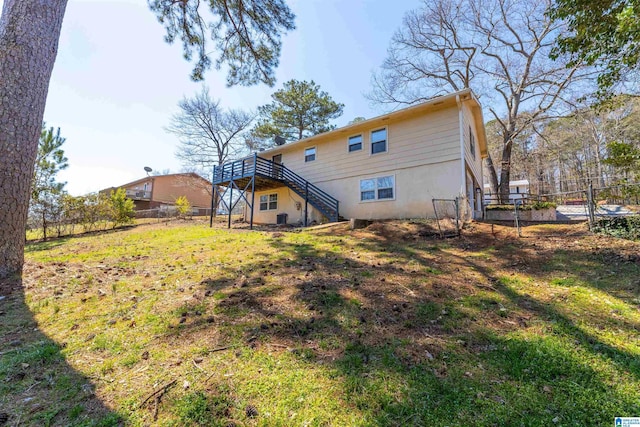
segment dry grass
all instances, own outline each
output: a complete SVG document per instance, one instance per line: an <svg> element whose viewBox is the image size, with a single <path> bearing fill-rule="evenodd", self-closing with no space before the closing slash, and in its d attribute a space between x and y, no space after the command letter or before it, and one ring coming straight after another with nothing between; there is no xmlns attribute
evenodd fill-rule
<svg viewBox="0 0 640 427"><path fill-rule="evenodd" d="M3 303L1 372L6 378L0 385L0 404L15 425L337 425L610 425L614 416L640 414L639 282L640 272L640 244L589 234L583 225L544 225L526 228L520 240L512 228L474 223L459 239L435 240L431 224L421 221L375 223L363 230L349 231L344 224L302 231L267 229L261 231L209 229L204 222L149 224L128 230L29 245L23 287L14 290ZM157 399L148 395L175 380Z"/></svg>

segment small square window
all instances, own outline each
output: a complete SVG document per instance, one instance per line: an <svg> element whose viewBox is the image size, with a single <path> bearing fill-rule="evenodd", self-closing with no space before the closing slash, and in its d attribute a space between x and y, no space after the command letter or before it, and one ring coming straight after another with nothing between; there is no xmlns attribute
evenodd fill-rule
<svg viewBox="0 0 640 427"><path fill-rule="evenodd" d="M362 149L362 135L357 135L355 136L349 137L348 146L349 152L358 151Z"/></svg>
<svg viewBox="0 0 640 427"><path fill-rule="evenodd" d="M314 147L310 147L312 148L306 148L305 151L305 162L310 162L315 160L316 158L316 148Z"/></svg>
<svg viewBox="0 0 640 427"><path fill-rule="evenodd" d="M385 152L387 151L387 128L376 130L371 132L371 153L373 154Z"/></svg>
<svg viewBox="0 0 640 427"><path fill-rule="evenodd" d="M269 195L261 195L260 198L260 204L259 209L260 211L275 210L277 209L277 194L271 194Z"/></svg>

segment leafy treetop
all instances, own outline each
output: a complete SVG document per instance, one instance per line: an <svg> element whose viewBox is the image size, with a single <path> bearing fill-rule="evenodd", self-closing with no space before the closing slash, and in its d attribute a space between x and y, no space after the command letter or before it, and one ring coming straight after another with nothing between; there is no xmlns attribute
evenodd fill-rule
<svg viewBox="0 0 640 427"><path fill-rule="evenodd" d="M636 0L557 0L551 12L551 17L566 21L568 28L568 32L562 33L558 38L558 44L552 56L568 53L574 55L570 66L581 62L602 67L598 80L600 96L609 95L613 87L624 78L625 74L630 71L637 70L640 58L640 1Z"/></svg>
<svg viewBox="0 0 640 427"><path fill-rule="evenodd" d="M34 170L34 174L31 189L32 202L38 200L46 193L60 193L66 183L57 183L55 179L58 172L68 167L68 160L65 156L62 147L66 140L60 133L60 128L54 129L54 127L47 128L45 123L43 123L40 137L38 145L38 150Z"/></svg>
<svg viewBox="0 0 640 427"><path fill-rule="evenodd" d="M320 90L320 86L313 81L309 82L305 81L290 80L284 83L283 88L277 91L271 95L273 102L258 108L260 119L252 131L253 136L259 139L272 139L279 135L289 141L297 140L334 129L336 125L331 125L329 121L342 115L344 104L335 102L327 92Z"/></svg>
<svg viewBox="0 0 640 427"><path fill-rule="evenodd" d="M223 63L228 66L227 85L253 85L261 82L273 87L275 82L274 69L278 66L281 47L281 33L295 29L294 15L283 0L148 0L149 7L156 15L167 31L165 39L168 43L172 43L178 38L182 41L184 56L188 61L192 60L195 51L197 58L191 77L195 81L203 80L203 73L212 66L206 41L210 37L215 43L215 50L220 53L215 62L216 69L220 69ZM200 10L201 3L208 5L212 21L207 23Z"/></svg>

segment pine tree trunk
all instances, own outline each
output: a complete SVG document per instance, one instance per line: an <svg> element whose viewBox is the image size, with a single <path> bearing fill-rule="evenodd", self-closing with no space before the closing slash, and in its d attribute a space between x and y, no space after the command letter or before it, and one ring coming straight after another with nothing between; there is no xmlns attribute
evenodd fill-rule
<svg viewBox="0 0 640 427"><path fill-rule="evenodd" d="M5 0L0 21L0 252L0 281L21 274L24 258L25 231L31 183L51 73L56 57L59 37L67 0Z"/></svg>

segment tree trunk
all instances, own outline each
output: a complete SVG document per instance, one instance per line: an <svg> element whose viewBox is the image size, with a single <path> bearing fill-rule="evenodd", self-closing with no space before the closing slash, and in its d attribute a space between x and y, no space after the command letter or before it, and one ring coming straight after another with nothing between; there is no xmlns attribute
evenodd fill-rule
<svg viewBox="0 0 640 427"><path fill-rule="evenodd" d="M510 186L510 175L512 144L513 146L512 133L507 130L503 136L503 142L504 140L502 155L500 178L498 189L499 201L502 204L509 204Z"/></svg>
<svg viewBox="0 0 640 427"><path fill-rule="evenodd" d="M498 179L497 174L492 158L489 153L486 159L486 163L489 174L489 181L491 196L490 202L498 201L497 197L498 193Z"/></svg>
<svg viewBox="0 0 640 427"><path fill-rule="evenodd" d="M44 205L43 204L42 217L42 222L43 236L43 240L46 241L47 239L47 226L46 213L46 209Z"/></svg>
<svg viewBox="0 0 640 427"><path fill-rule="evenodd" d="M0 279L7 279L21 274L23 265L26 223L32 177L50 78L57 52L58 41L67 0L5 0L0 21L0 201Z"/></svg>

